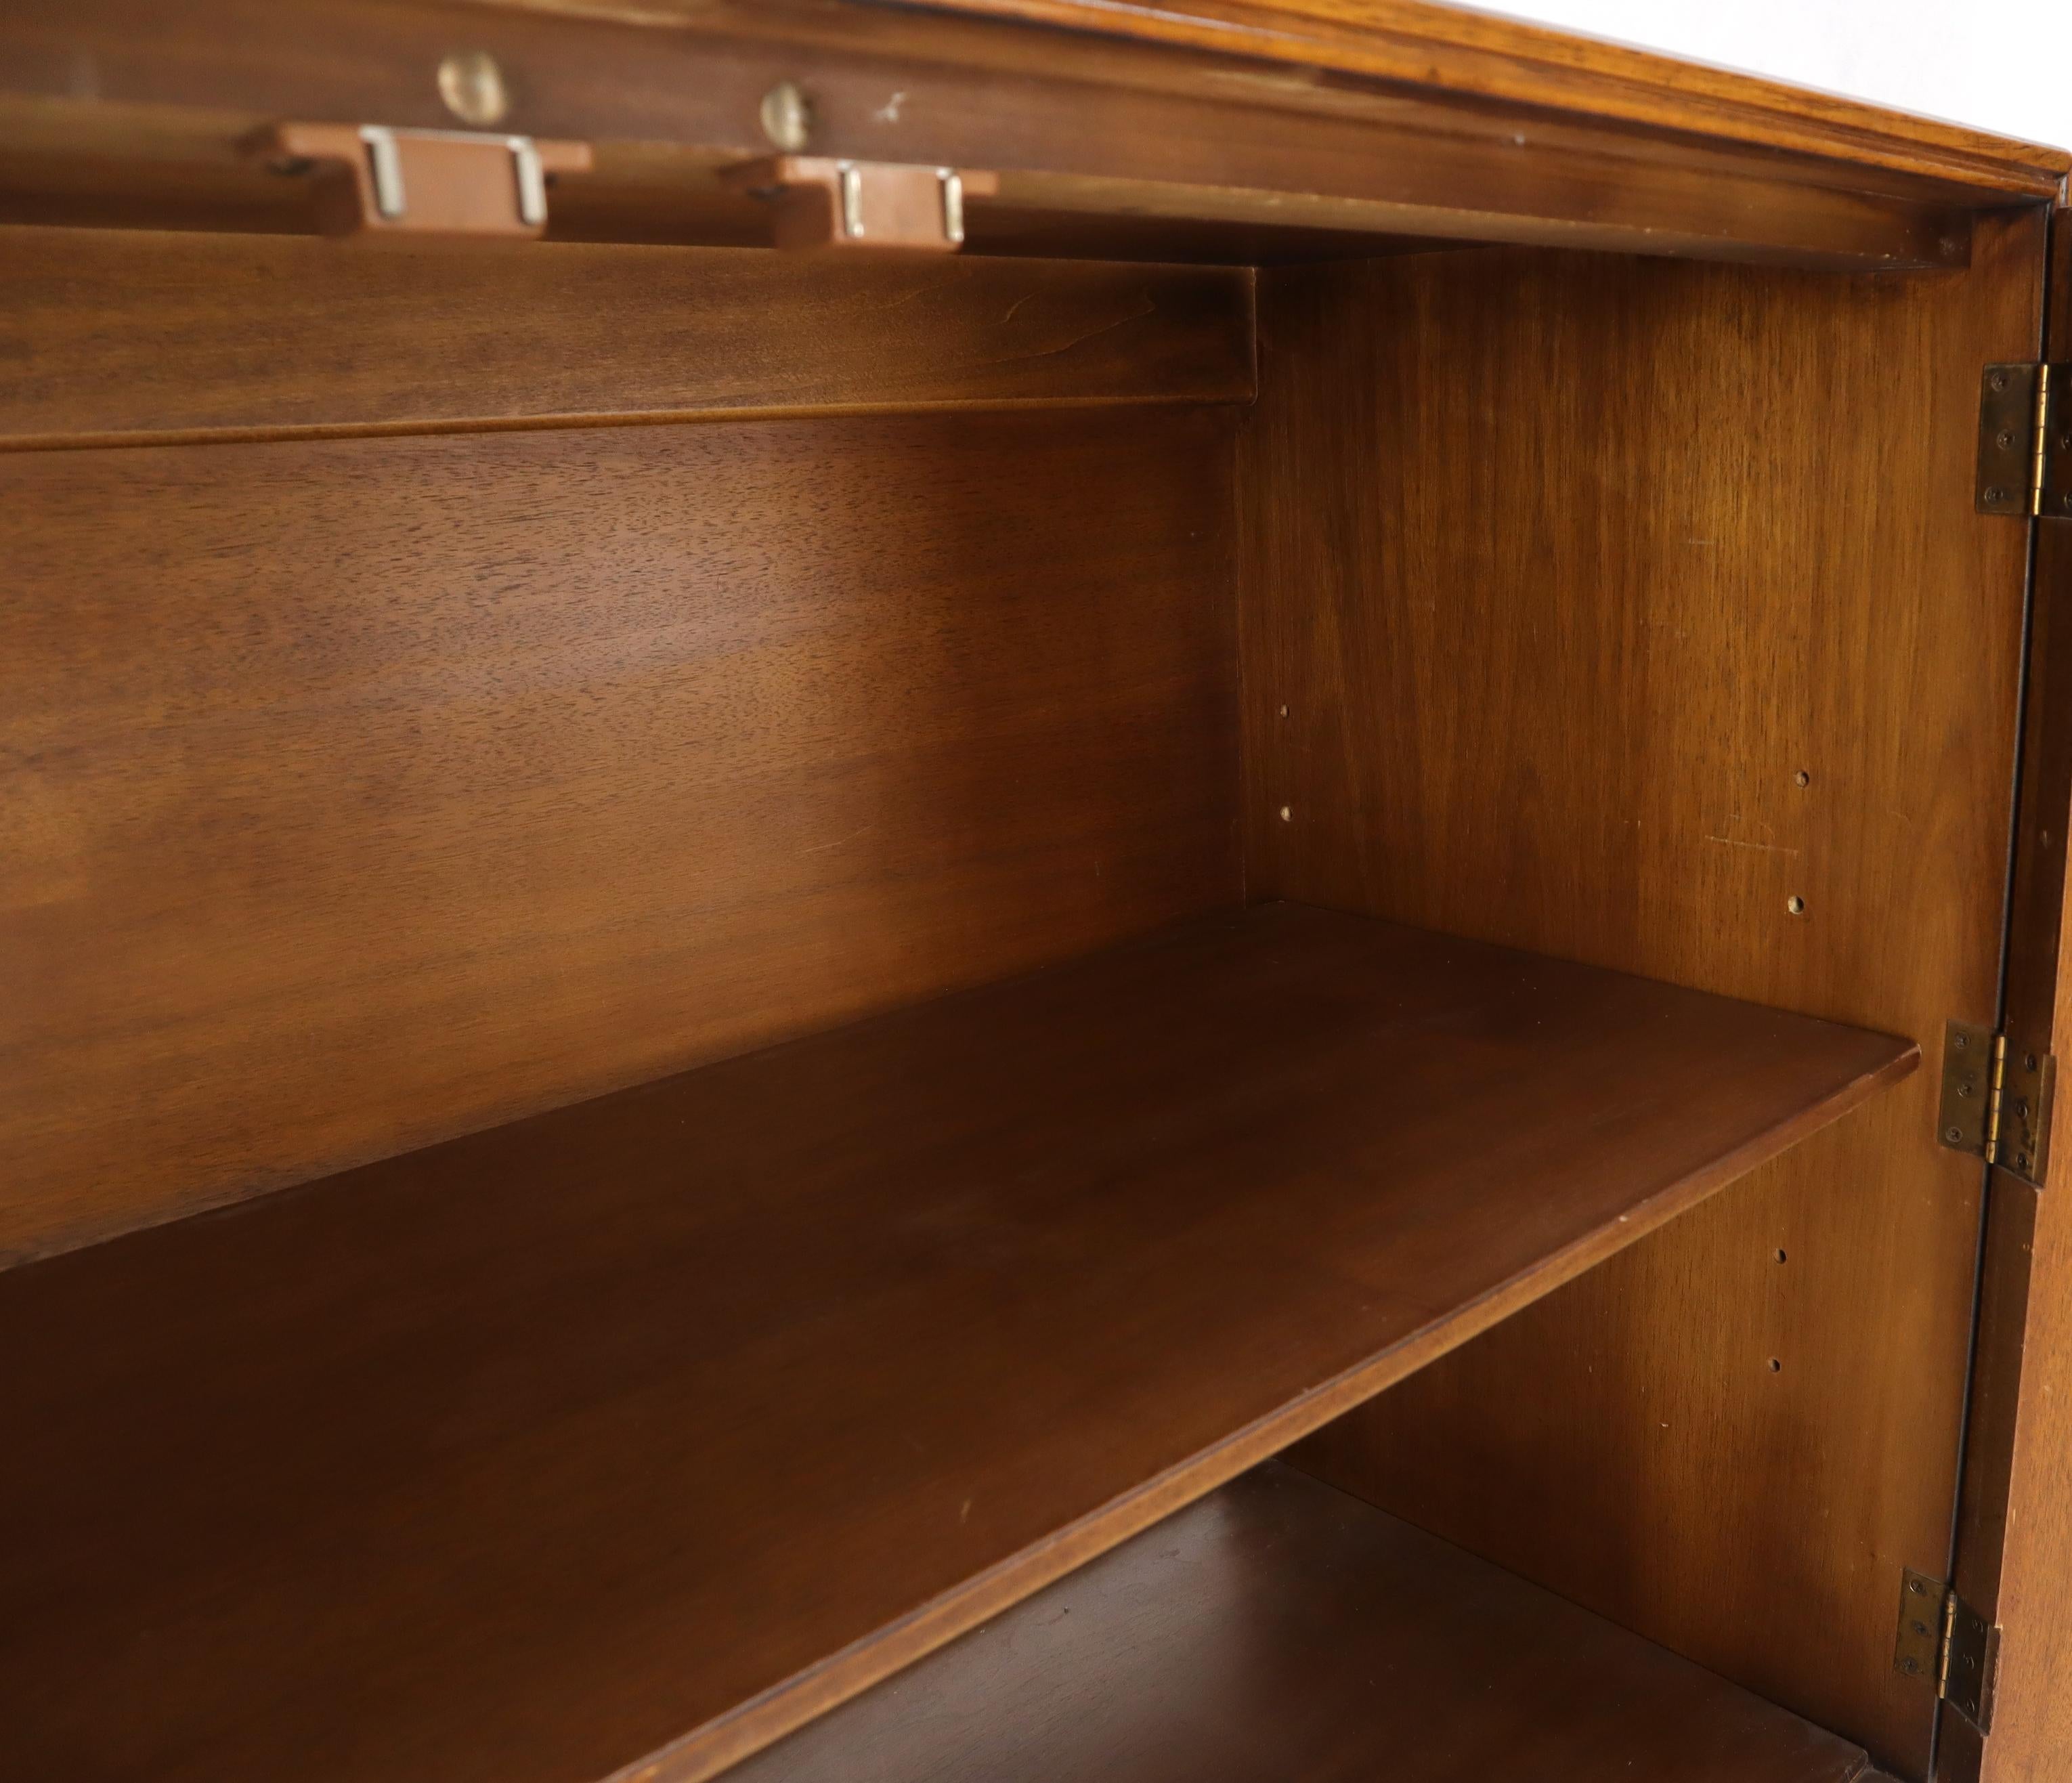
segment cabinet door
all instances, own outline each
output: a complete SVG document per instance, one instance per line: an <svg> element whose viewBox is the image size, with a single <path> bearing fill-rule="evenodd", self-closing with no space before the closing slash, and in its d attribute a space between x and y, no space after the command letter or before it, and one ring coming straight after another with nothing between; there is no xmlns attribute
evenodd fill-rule
<svg viewBox="0 0 2072 1783"><path fill-rule="evenodd" d="M1994 1706L1988 1738L1947 1703L1942 1706L1938 1775L1968 1783L2053 1783L2072 1773L2072 1136L2060 1136L2039 1189L1999 1168L1990 1169L1978 1334L1957 1539L1955 1585L1967 1604L2000 1629ZM2072 820L2072 515L2036 522L2031 639L2004 1016L2009 1046L2066 1061L2072 1053L2072 948L2066 939L2066 849ZM2072 359L2072 212L2060 209L2053 220L2045 359L2060 367Z"/></svg>

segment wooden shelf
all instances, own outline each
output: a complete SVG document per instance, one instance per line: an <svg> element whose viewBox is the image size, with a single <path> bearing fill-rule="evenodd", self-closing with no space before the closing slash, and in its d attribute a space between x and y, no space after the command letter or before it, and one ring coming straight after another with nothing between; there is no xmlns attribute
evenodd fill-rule
<svg viewBox="0 0 2072 1783"><path fill-rule="evenodd" d="M1038 976L924 1005L0 1275L0 1354L34 1362L2 1370L0 1720L23 1776L584 1783L658 1752L657 1779L708 1776L1147 1526L1631 1240L1913 1068L1911 1043L1593 969L1297 906L1221 914Z"/></svg>
<svg viewBox="0 0 2072 1783"><path fill-rule="evenodd" d="M1699 1666L1479 1559L1278 1462L1268 1462L733 1772L728 1783L1592 1783L1628 1777L1660 1783L1855 1783L1868 1773L1863 1750Z"/></svg>

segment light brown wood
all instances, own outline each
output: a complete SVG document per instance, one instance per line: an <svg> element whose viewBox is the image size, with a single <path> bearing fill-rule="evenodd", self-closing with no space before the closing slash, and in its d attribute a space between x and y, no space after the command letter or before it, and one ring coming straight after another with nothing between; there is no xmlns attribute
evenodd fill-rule
<svg viewBox="0 0 2072 1783"><path fill-rule="evenodd" d="M787 78L812 93L813 154L997 170L1012 222L993 236L982 202L971 207L972 245L1011 245L1033 212L1050 217L1052 253L1076 211L1110 242L1114 217L1147 214L1153 244L1180 224L1227 224L1240 258L1277 216L1301 229L1509 240L1848 267L1963 265L1973 206L2036 195L2037 176L1963 161L1897 170L1605 122L1586 113L1511 110L1433 86L1406 92L1218 54L877 6L757 0L755 4L643 8L620 18L532 7L457 7L384 0L306 0L290 15L263 0L212 0L207 29L142 0L78 0L60 14L19 1L0 9L0 216L15 221L184 224L189 200L200 226L296 227L294 189L238 152L250 129L282 117L448 125L432 72L458 40L495 55L515 96L505 127L595 145L596 175L563 179L551 195L549 232L738 242L769 226L752 201L720 187L719 169L770 152L757 115L763 95ZM93 103L77 103L72 70L95 69Z"/></svg>
<svg viewBox="0 0 2072 1783"><path fill-rule="evenodd" d="M1260 403L1245 438L1244 565L1250 882L1256 892L1359 909L1938 1039L1946 1019L1993 1017L2022 622L2024 529L1972 511L1980 368L2025 355L2038 328L2039 218L1983 227L1968 275L1887 282L1500 253L1262 274ZM1934 1143L1935 1084L1926 1078L1366 1411L1308 1452L1307 1465L1855 1739L1907 1775L1924 1770L1933 1707L1890 1663L1901 1569L1944 1576L1977 1260L1981 1169Z"/></svg>
<svg viewBox="0 0 2072 1783"><path fill-rule="evenodd" d="M615 419L636 421L948 407L1248 401L1252 393L1249 275L1242 272L973 259L812 265L764 251L544 244L522 252L475 253L390 246L375 253L291 237L25 228L0 234L0 350L19 370L0 394L0 447L442 429Z"/></svg>
<svg viewBox="0 0 2072 1783"><path fill-rule="evenodd" d="M1022 982L947 999L361 1169L323 1184L0 1274L0 1351L38 1364L0 1373L0 1527L33 1532L0 1563L0 1721L26 1773L169 1782L590 1779L654 1753L643 1777L704 1778L1133 1534L1651 1229L1914 1068L1906 1041L1362 918L1283 905L1224 914Z"/></svg>
<svg viewBox="0 0 2072 1783"><path fill-rule="evenodd" d="M0 1258L20 1259L317 1174L910 999L1053 960L1239 897L1228 415L1168 409L633 429L9 454L0 458L0 734L6 851L0 857Z"/></svg>
<svg viewBox="0 0 2072 1783"><path fill-rule="evenodd" d="M1704 135L2045 197L2055 195L2072 162L2062 146L2044 147L1797 86L1684 60L1472 8L1412 0L917 0L937 10L1036 22L1108 35L1272 60L1519 105L1577 112L1655 129ZM689 12L695 0L561 0L564 10L623 13ZM556 0L487 0L533 9Z"/></svg>
<svg viewBox="0 0 2072 1783"><path fill-rule="evenodd" d="M1666 1783L1859 1783L1865 1762L1860 1749L1547 1592L1279 1463L1266 1463L730 1773L729 1783L1592 1783L1628 1777Z"/></svg>

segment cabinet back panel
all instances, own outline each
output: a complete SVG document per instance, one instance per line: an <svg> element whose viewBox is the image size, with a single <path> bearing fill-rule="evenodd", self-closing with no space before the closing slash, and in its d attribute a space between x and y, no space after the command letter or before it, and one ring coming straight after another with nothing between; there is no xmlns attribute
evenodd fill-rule
<svg viewBox="0 0 2072 1783"><path fill-rule="evenodd" d="M1504 250L1261 273L1260 405L1241 447L1249 877L1255 894L1334 904L1909 1034L1934 1050L1946 1017L1993 1017L2022 619L2025 529L1971 511L1980 368L2035 355L2041 224L2033 215L1983 223L1968 274L1849 280ZM1303 1455L1324 1476L1840 1730L1914 1775L1925 1769L1931 1703L1890 1661L1901 1568L1944 1576L1963 1395L1980 1211L1980 1166L1934 1144L1936 1074L1929 1072L1324 1432Z"/></svg>
<svg viewBox="0 0 2072 1783"><path fill-rule="evenodd" d="M767 250L539 244L502 252L387 243L374 250L294 237L19 227L0 234L0 448L200 437L536 425L551 421L944 406L1248 401L1252 397L1250 273L1242 270L912 256L874 260L779 254Z"/></svg>
<svg viewBox="0 0 2072 1783"><path fill-rule="evenodd" d="M16 1261L595 1093L879 1007L1035 966L1240 897L1235 655L1230 566L1231 412L1151 409L892 417L19 453L0 458L0 552L10 579L0 638L0 795L10 845L0 863L0 1259Z"/></svg>

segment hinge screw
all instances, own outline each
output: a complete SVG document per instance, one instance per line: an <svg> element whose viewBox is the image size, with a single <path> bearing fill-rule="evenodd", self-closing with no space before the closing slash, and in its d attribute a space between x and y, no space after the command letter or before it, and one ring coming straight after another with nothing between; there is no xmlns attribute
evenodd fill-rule
<svg viewBox="0 0 2072 1783"><path fill-rule="evenodd" d="M2001 450L2011 450L2014 444L2014 437L2011 430L2002 430L1997 436L1997 444Z"/></svg>
<svg viewBox="0 0 2072 1783"><path fill-rule="evenodd" d="M1959 1098L1967 1098L1971 1093L1971 1087L1967 1082L1956 1086L1955 1093Z"/></svg>
<svg viewBox="0 0 2072 1783"><path fill-rule="evenodd" d="M1963 1133L1960 1127L1952 1126L1946 1130L1946 1138L1953 1144L1960 1143L1963 1138Z"/></svg>
<svg viewBox="0 0 2072 1783"><path fill-rule="evenodd" d="M1918 1662L1910 1657L1903 1662L1903 1670L1908 1675L1916 1674L1919 1670Z"/></svg>
<svg viewBox="0 0 2072 1783"><path fill-rule="evenodd" d="M1988 487L1984 492L1984 499L1990 503L1998 503L2007 499L2007 491L1997 487Z"/></svg>
<svg viewBox="0 0 2072 1783"><path fill-rule="evenodd" d="M2002 391L2005 389L2007 383L2007 376L2004 372L1994 372L1990 377L1991 387L1996 391Z"/></svg>

